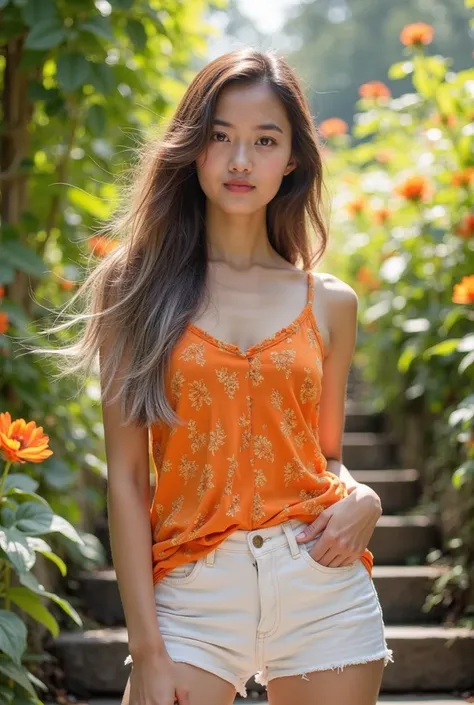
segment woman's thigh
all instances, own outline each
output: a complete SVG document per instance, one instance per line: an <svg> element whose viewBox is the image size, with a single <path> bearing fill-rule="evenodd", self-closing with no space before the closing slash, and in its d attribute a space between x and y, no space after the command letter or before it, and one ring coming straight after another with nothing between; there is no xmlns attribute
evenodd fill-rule
<svg viewBox="0 0 474 705"><path fill-rule="evenodd" d="M341 671L334 670L318 671L306 673L304 678L300 675L273 678L268 684L267 688L269 699L269 705L323 705L348 705L376 705L384 669L384 659L367 663L347 666Z"/></svg>

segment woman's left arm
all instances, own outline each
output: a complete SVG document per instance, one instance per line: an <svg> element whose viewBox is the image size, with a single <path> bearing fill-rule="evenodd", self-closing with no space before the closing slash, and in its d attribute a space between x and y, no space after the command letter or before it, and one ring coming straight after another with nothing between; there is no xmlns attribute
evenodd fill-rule
<svg viewBox="0 0 474 705"><path fill-rule="evenodd" d="M327 460L327 470L340 477L349 492L348 496L327 508L306 528L302 538L296 537L304 543L322 532L321 538L312 549L312 557L323 565L337 567L350 564L359 558L366 548L382 511L380 498L371 488L356 481L342 462L342 448L345 418L345 406L347 382L357 338L358 299L354 289L333 275L325 274L321 278L323 294L324 310L329 330L330 340L323 366L323 379L319 413L319 437L321 452Z"/></svg>

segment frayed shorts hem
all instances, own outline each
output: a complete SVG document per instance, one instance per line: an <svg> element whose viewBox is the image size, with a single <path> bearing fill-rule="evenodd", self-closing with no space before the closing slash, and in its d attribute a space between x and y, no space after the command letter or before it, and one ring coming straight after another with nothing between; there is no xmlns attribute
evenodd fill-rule
<svg viewBox="0 0 474 705"><path fill-rule="evenodd" d="M305 668L271 671L266 667L257 673L254 678L255 682L263 686L267 686L269 681L279 677L302 675L301 676L303 680L308 680L307 673L331 670L341 671L347 666L363 664L383 659L385 668L389 662L393 662L393 651L390 649L385 649L382 653L361 659L360 657L356 659L342 662L338 664L328 664L314 667L313 665L305 669Z"/></svg>
<svg viewBox="0 0 474 705"><path fill-rule="evenodd" d="M238 694L242 697L247 697L246 683L248 679L240 679L229 671L221 668L200 662L198 659L173 658L174 661L178 663L184 663L195 666L215 675L219 677L234 686Z"/></svg>

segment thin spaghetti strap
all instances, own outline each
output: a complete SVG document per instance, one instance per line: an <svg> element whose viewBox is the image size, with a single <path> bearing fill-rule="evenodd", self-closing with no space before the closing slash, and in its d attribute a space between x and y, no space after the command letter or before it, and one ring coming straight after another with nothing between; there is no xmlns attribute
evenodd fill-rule
<svg viewBox="0 0 474 705"><path fill-rule="evenodd" d="M308 305L312 303L313 299L314 291L314 277L312 271L310 271L306 274L308 274L308 292L307 303Z"/></svg>

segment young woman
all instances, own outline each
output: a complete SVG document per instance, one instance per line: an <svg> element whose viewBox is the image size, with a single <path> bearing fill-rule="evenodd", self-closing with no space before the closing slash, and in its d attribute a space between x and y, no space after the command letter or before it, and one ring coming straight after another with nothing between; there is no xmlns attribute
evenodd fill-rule
<svg viewBox="0 0 474 705"><path fill-rule="evenodd" d="M79 356L75 369L91 363L99 351L108 475L108 509L112 552L128 630L131 672L122 702L134 705L230 705L252 675L268 688L270 705L373 705L377 699L384 666L392 657L385 640L383 619L371 576L373 556L366 548L382 509L376 493L355 481L341 461L346 384L356 338L357 299L352 287L332 275L312 272L324 251L327 237L322 211L322 160L310 109L293 69L275 53L244 49L221 56L204 67L190 84L162 138L144 147L123 209L110 225L111 232L124 235L121 243L93 269L77 294L88 297L85 334L69 352ZM156 488L150 496L149 456L156 472Z"/></svg>

